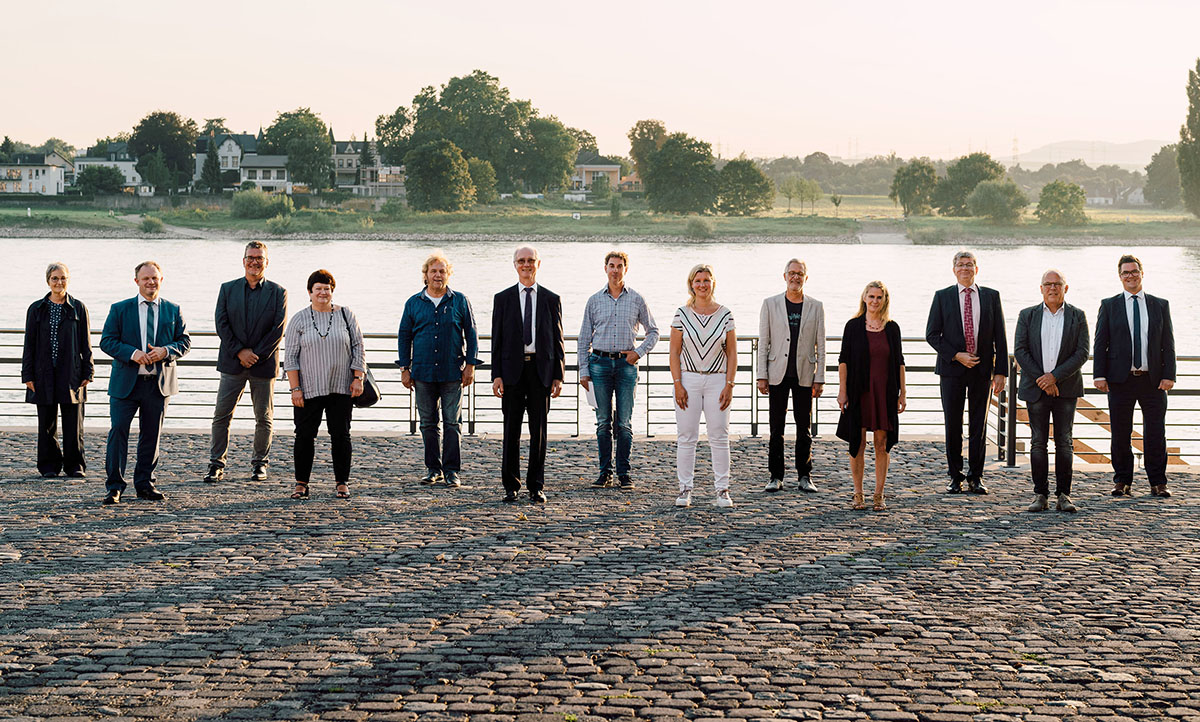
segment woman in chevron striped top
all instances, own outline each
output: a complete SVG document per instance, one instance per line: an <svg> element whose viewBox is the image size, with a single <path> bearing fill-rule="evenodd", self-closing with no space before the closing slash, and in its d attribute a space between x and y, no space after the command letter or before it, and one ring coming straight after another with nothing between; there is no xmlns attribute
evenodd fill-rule
<svg viewBox="0 0 1200 722"><path fill-rule="evenodd" d="M722 509L734 506L729 494L730 469L729 414L737 365L736 333L731 311L714 300L715 280L712 268L704 263L691 268L687 280L689 299L686 305L679 308L671 324L670 347L670 366L674 383L675 409L677 421L677 469L679 492L675 506L690 507L701 412L705 418L717 494L715 504Z"/></svg>

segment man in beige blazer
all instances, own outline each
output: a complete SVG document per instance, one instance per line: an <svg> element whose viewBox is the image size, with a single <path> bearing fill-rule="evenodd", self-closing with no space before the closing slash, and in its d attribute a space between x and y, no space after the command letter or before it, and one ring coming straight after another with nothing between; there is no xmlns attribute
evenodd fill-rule
<svg viewBox="0 0 1200 722"><path fill-rule="evenodd" d="M812 401L823 393L826 360L824 312L822 302L802 292L807 274L805 262L792 258L785 266L786 292L764 300L760 311L759 340L756 373L758 392L769 396L769 450L768 465L771 478L765 489L768 493L783 489L784 466L783 443L789 394L792 398L793 414L796 425L796 464L800 489L809 493L817 490L811 479L812 461L810 424Z"/></svg>

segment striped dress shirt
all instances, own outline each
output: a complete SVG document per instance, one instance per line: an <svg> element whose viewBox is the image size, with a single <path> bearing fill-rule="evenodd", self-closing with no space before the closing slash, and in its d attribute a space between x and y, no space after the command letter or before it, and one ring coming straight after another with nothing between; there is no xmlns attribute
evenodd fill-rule
<svg viewBox="0 0 1200 722"><path fill-rule="evenodd" d="M309 306L296 313L288 323L285 338L284 371L299 371L301 388L305 399L336 393L349 395L354 371L365 372L365 364L362 333L354 313L345 307L336 307L330 312L315 311Z"/></svg>
<svg viewBox="0 0 1200 722"><path fill-rule="evenodd" d="M656 344L659 338L659 331L644 299L640 294L626 286L614 300L606 286L590 297L585 307L581 328L578 339L578 374L580 378L590 378L589 351L620 352L636 349L639 357L645 357ZM645 338L642 344L636 347L636 330L639 325L645 330Z"/></svg>

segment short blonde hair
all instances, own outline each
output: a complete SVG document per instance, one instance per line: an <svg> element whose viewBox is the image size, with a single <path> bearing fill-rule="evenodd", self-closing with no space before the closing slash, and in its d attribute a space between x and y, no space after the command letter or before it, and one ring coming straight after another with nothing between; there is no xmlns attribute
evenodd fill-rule
<svg viewBox="0 0 1200 722"><path fill-rule="evenodd" d="M687 288L689 296L687 303L687 307L694 307L696 300L695 293L692 284L697 274L701 272L707 272L712 280L713 298L715 302L715 290L716 284L715 275L711 266L707 264L696 264L690 271L687 277Z"/></svg>
<svg viewBox="0 0 1200 722"><path fill-rule="evenodd" d="M451 263L443 254L440 250L435 250L426 258L422 265L421 270L423 284L427 285L426 275L430 266L435 263L439 262L445 265L447 278L452 275L453 267Z"/></svg>

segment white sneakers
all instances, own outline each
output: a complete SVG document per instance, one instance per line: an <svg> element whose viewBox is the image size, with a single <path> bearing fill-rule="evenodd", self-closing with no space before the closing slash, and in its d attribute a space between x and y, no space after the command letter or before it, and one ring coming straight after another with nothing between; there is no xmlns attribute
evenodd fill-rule
<svg viewBox="0 0 1200 722"><path fill-rule="evenodd" d="M727 489L718 492L714 502L715 506L722 508L732 508L734 504ZM692 492L689 488L688 490L681 490L674 504L677 507L690 507L692 503Z"/></svg>

